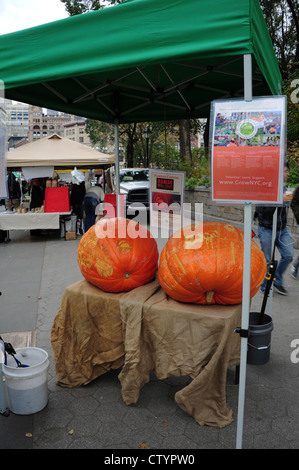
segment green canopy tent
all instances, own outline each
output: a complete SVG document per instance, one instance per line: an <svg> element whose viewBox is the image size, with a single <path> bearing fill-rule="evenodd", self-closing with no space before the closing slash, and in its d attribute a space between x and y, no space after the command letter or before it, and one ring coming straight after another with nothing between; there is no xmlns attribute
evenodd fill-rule
<svg viewBox="0 0 299 470"><path fill-rule="evenodd" d="M244 96L244 79L243 56L249 54L252 60L252 87L256 96L280 93L281 78L273 48L259 4L258 0L230 1L188 0L128 0L121 5L72 17L25 30L0 36L0 78L4 83L6 97L19 101L59 110L112 123L119 123L209 117L211 100ZM118 158L116 154L116 176L118 181Z"/></svg>
<svg viewBox="0 0 299 470"><path fill-rule="evenodd" d="M118 160L118 124L123 123L209 117L211 100L240 97L251 100L252 96L277 95L281 94L281 77L271 41L258 0L216 0L128 0L123 4L73 17L10 34L0 36L0 78L4 83L6 97L11 99L67 112L115 124L115 148L117 191L119 195ZM248 326L248 288L245 284L250 278L250 236L245 229L244 253L249 252L249 265L244 273L244 297L246 301L242 313L242 328ZM245 223L249 221L249 212L245 205ZM242 409L237 429L242 425ZM239 432L237 447L241 440Z"/></svg>
<svg viewBox="0 0 299 470"><path fill-rule="evenodd" d="M252 84L255 95L280 94L281 79L271 41L257 0L228 1L192 0L127 0L124 4L72 17L18 32L0 36L0 77L3 81L7 98L76 114L112 123L116 120L120 123L203 117L209 117L210 102L214 99L244 95L243 76L243 54L252 54Z"/></svg>

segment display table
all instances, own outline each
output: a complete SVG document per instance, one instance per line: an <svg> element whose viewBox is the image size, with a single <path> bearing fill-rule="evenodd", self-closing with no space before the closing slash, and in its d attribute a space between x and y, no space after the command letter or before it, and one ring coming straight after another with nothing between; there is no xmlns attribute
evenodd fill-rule
<svg viewBox="0 0 299 470"><path fill-rule="evenodd" d="M26 212L28 213L6 212L2 212L0 215L0 230L23 230L46 229L60 229L60 216L64 216L72 214L70 212L41 213Z"/></svg>
<svg viewBox="0 0 299 470"><path fill-rule="evenodd" d="M123 364L119 377L123 399L126 404L137 403L142 386L150 380L150 373L154 372L159 380L172 376L189 375L193 380L184 388L176 393L175 401L184 411L193 416L198 423L218 427L227 426L232 420L232 412L226 401L226 376L228 367L239 364L240 350L240 336L233 331L241 324L241 305L229 306L212 305L208 306L181 303L167 297L157 280L127 293L112 294L104 292L86 281L82 280L66 288L63 298L53 323L51 340L54 353L57 381L61 386L72 387L84 385L112 368L116 369Z"/></svg>

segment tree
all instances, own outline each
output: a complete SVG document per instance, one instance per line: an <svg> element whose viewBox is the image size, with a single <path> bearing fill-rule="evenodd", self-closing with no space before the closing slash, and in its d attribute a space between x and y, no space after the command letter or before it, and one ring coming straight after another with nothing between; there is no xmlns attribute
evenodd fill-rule
<svg viewBox="0 0 299 470"><path fill-rule="evenodd" d="M94 147L98 147L101 152L105 152L110 145L113 145L114 141L114 132L113 125L111 124L96 120L90 119L86 119L86 132L89 136L91 142Z"/></svg>
<svg viewBox="0 0 299 470"><path fill-rule="evenodd" d="M111 124L96 120L92 119L86 119L86 131L90 138L92 145L99 148L100 151L106 152L108 147L114 145L114 126ZM120 147L126 148L126 159L127 163L130 167L134 166L134 145L139 139L136 133L136 124L132 124L124 125L124 124L119 126L119 141Z"/></svg>
<svg viewBox="0 0 299 470"><path fill-rule="evenodd" d="M299 66L299 5L297 0L260 0L260 3L264 16L279 63L281 73L283 78L288 78L289 72L294 72Z"/></svg>
<svg viewBox="0 0 299 470"><path fill-rule="evenodd" d="M65 8L71 17L72 16L85 13L89 11L98 10L106 7L112 5L123 3L124 0L59 0L65 4Z"/></svg>
<svg viewBox="0 0 299 470"><path fill-rule="evenodd" d="M261 5L264 15L277 57L283 81L282 86L282 94L287 95L287 156L290 166L290 171L289 182L298 184L299 170L299 77L298 73L299 67L299 7L298 0L260 0Z"/></svg>
<svg viewBox="0 0 299 470"><path fill-rule="evenodd" d="M61 0L61 2L65 4L66 10L70 16L81 14L94 10L98 10L113 5L123 3L124 0ZM192 163L191 140L191 135L195 120L190 121L185 119L177 122L179 128L180 150L181 159L184 160L186 159ZM137 135L138 128L136 124L122 128L121 134L127 136L126 149L126 153L127 163L133 165L134 159L134 146L138 141L142 142L142 136ZM90 137L93 144L103 148L103 144L101 135L103 135L103 126L89 120L87 132L91 131ZM138 153L138 160L141 161L145 160L141 155L139 146ZM147 151L143 148L143 156ZM151 146L153 141L153 136L151 136ZM99 132L97 139L96 137L96 132Z"/></svg>

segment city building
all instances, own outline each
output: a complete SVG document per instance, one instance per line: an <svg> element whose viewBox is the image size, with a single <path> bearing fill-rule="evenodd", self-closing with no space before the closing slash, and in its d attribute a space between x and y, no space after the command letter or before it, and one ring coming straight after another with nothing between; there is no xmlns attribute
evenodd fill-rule
<svg viewBox="0 0 299 470"><path fill-rule="evenodd" d="M6 126L7 137L9 141L8 145L10 149L14 144L20 141L25 138L28 138L29 128L29 106L26 104L14 102L10 100L5 100Z"/></svg>
<svg viewBox="0 0 299 470"><path fill-rule="evenodd" d="M73 120L64 124L64 137L75 141L85 145L91 146L90 138L86 132L86 123L85 119L75 117Z"/></svg>
<svg viewBox="0 0 299 470"><path fill-rule="evenodd" d="M41 138L56 134L64 138L64 125L73 119L73 115L52 110L46 110L43 108L37 106L33 106L29 105L29 109L28 113L29 117L29 126L28 139L30 143Z"/></svg>
<svg viewBox="0 0 299 470"><path fill-rule="evenodd" d="M7 148L10 149L21 145L30 142L55 134L65 137L80 143L90 146L90 140L85 131L86 124L84 118L76 116L66 113L43 108L36 106L5 100L6 125L7 141Z"/></svg>

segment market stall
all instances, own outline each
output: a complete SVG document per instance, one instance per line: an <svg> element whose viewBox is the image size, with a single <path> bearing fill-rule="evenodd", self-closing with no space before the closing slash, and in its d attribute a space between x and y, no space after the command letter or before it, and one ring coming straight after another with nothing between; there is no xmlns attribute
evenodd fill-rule
<svg viewBox="0 0 299 470"><path fill-rule="evenodd" d="M73 170L74 167L81 168L103 168L114 164L114 156L99 152L87 146L55 134L54 134L21 146L8 152L6 162L7 168L12 169L25 170L27 178L48 177L53 177L53 172L59 169L66 169ZM47 171L45 174L45 168Z"/></svg>
<svg viewBox="0 0 299 470"><path fill-rule="evenodd" d="M72 176L74 169L80 168L81 172L90 169L109 168L114 162L114 156L99 152L89 147L55 134L24 145L9 152L7 156L7 169L21 171L26 180L35 180L44 181L45 200L43 206L34 212L30 211L30 198L24 203L23 197L20 211L0 213L0 230L16 230L59 229L66 219L72 212L71 202ZM71 176L65 177L67 172ZM64 191L69 190L67 195Z"/></svg>

